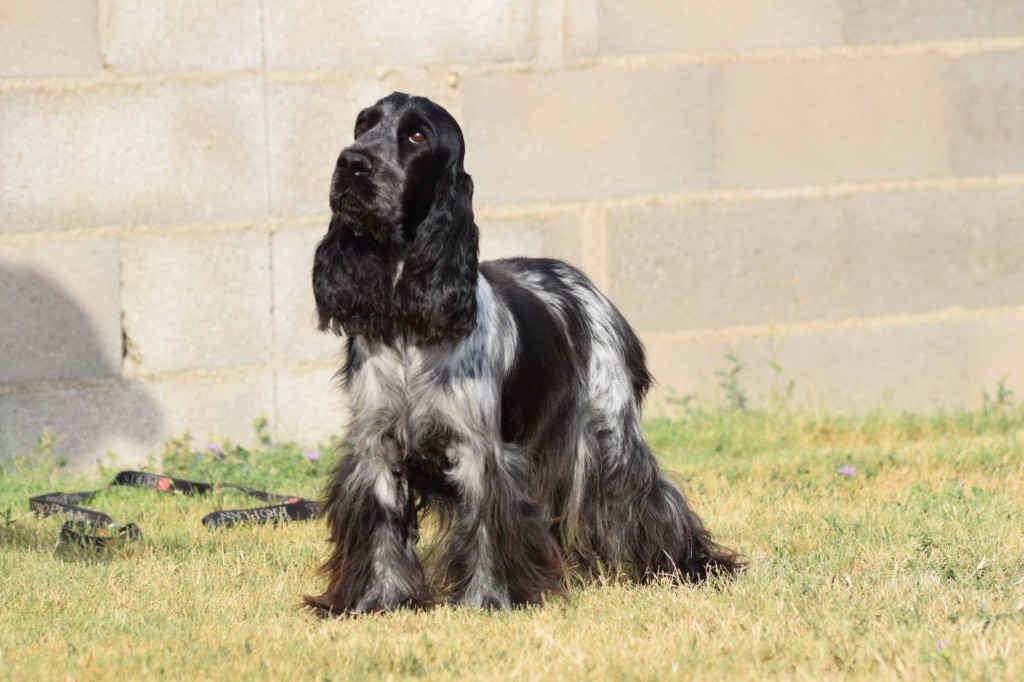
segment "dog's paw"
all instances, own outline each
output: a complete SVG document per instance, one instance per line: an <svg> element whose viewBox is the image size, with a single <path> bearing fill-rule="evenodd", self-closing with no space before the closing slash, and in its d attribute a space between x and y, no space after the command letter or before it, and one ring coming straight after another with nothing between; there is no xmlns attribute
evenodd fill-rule
<svg viewBox="0 0 1024 682"><path fill-rule="evenodd" d="M424 593L410 593L386 597L376 593L369 593L351 603L329 593L316 596L305 596L300 606L323 618L328 618L366 614L376 614L389 612L401 609L426 610L436 605L436 600Z"/></svg>
<svg viewBox="0 0 1024 682"><path fill-rule="evenodd" d="M490 610L503 610L511 608L513 604L508 593L508 589L496 586L484 586L472 585L454 601L465 606Z"/></svg>

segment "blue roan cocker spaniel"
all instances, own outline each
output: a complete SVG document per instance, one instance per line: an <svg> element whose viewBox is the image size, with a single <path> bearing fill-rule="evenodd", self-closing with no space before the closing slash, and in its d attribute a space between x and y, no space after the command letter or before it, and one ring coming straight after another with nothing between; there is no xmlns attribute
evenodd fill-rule
<svg viewBox="0 0 1024 682"><path fill-rule="evenodd" d="M562 593L567 568L623 570L641 582L663 575L690 582L739 568L738 556L717 544L677 488L665 478L640 430L641 403L652 381L640 341L620 313L581 272L558 260L521 258L478 263L478 231L472 211L472 181L464 169L464 140L459 125L445 109L424 98L394 93L357 115L354 143L340 154L329 195L333 216L327 233L315 251L313 282L320 328L347 336L347 360L341 374L352 413L345 456L331 476L324 511L334 549L321 570L328 580L324 593L306 598L306 604L322 615L386 610L449 601L478 607L501 608L540 603L546 593ZM435 513L439 523L426 573L416 552L419 513Z"/></svg>

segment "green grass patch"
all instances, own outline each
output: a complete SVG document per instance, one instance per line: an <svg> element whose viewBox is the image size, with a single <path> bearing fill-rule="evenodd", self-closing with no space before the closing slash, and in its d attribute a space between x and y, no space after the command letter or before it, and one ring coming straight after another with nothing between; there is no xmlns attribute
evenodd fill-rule
<svg viewBox="0 0 1024 682"><path fill-rule="evenodd" d="M295 609L300 594L319 589L312 570L328 551L320 523L207 531L198 520L213 509L252 506L252 500L234 491L199 499L132 489L104 492L89 506L142 526L143 540L102 551L56 545L60 520L37 518L26 512L30 494L87 489L99 482L21 460L0 469L0 677L15 679L165 676L209 679L270 678L329 679L368 677L443 679L544 678L912 678L1024 678L1024 411L1004 409L930 417L879 412L859 417L695 411L686 420L649 423L649 439L721 541L747 555L750 568L736 579L696 588L665 585L639 588L610 579L575 587L570 596L541 608L499 613L444 607L428 612L321 621ZM265 490L318 496L332 455L290 444L273 443L263 432L263 446L250 450L228 443L198 443L186 438L170 443L157 468L187 478L245 483Z"/></svg>

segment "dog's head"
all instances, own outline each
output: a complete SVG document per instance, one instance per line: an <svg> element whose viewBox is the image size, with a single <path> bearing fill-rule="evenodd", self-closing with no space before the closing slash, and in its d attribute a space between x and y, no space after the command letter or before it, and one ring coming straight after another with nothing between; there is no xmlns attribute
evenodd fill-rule
<svg viewBox="0 0 1024 682"><path fill-rule="evenodd" d="M333 174L330 196L331 211L346 222L356 235L369 234L383 244L399 245L414 241L416 229L426 216L434 202L439 180L463 172L464 142L460 126L446 110L426 98L394 93L357 114L354 130L355 142L341 151Z"/></svg>
<svg viewBox="0 0 1024 682"><path fill-rule="evenodd" d="M355 121L355 142L340 153L333 175L330 194L332 218L328 233L317 249L313 277L320 329L385 338L397 332L410 331L421 344L455 340L469 334L475 324L478 232L472 215L472 181L463 169L464 141L460 126L445 109L425 98L395 92L359 113Z"/></svg>

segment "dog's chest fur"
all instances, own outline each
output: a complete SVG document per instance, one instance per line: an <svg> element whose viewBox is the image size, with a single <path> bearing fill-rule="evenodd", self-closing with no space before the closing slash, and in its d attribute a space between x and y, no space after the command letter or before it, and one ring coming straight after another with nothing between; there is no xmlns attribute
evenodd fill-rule
<svg viewBox="0 0 1024 682"><path fill-rule="evenodd" d="M384 434L393 441L405 461L443 458L442 469L447 468L450 448L455 444L474 440L481 434L495 432L497 416L495 382L490 376L485 354L472 353L469 348L477 339L472 338L485 330L478 329L470 338L442 348L424 348L404 340L390 342L356 337L350 346L350 371L347 382L347 393L353 418L353 435L358 442L364 434Z"/></svg>

